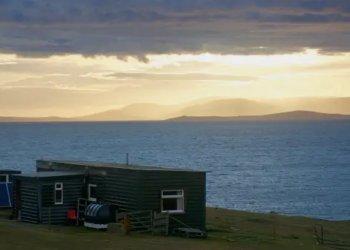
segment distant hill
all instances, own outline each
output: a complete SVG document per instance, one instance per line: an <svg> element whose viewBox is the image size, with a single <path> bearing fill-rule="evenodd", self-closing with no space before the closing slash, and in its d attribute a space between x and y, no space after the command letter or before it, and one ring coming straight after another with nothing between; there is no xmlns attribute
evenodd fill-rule
<svg viewBox="0 0 350 250"><path fill-rule="evenodd" d="M209 119L224 119L225 116L231 119L237 119L238 116L241 119L258 119L257 117L273 114L288 113L296 110L300 110L312 112L326 115L329 114L335 114L350 115L350 98L300 98L278 99L271 99L255 100L238 98L224 99L217 97L211 97L195 100L190 102L173 105L163 105L151 103L136 103L121 108L83 116L70 118L52 117L33 118L13 117L0 117L0 122L55 122L78 121L145 121L164 120L176 117L186 117L186 119L191 119L188 117L208 117L212 117ZM263 118L268 120L268 117ZM297 119L295 116L293 119Z"/></svg>
<svg viewBox="0 0 350 250"><path fill-rule="evenodd" d="M0 117L0 122L9 122L7 123L14 122L60 122L71 121L75 121L74 119L55 117Z"/></svg>
<svg viewBox="0 0 350 250"><path fill-rule="evenodd" d="M163 105L148 103L135 103L137 104L132 104L121 109L121 111L130 116L135 117L139 117L140 119L147 120L160 120L164 119L169 118L169 114L173 113L174 112L180 108L179 105Z"/></svg>
<svg viewBox="0 0 350 250"><path fill-rule="evenodd" d="M241 116L262 115L280 112L285 111L277 105L260 102L252 100L244 99L223 99L221 100L215 100L207 102L186 107L172 114L172 117L183 116L220 116L224 117L237 116Z"/></svg>
<svg viewBox="0 0 350 250"><path fill-rule="evenodd" d="M257 116L245 116L223 117L212 116L210 117L204 117L184 116L168 119L168 121L314 121L319 120L317 121L328 120L350 120L350 115L330 114L321 113L306 111L291 111L293 112L288 112L273 114Z"/></svg>
<svg viewBox="0 0 350 250"><path fill-rule="evenodd" d="M130 116L130 115L126 113L121 110L108 110L106 111L89 115L85 116L76 117L75 120L82 121L129 121L142 120L141 118L137 117Z"/></svg>
<svg viewBox="0 0 350 250"><path fill-rule="evenodd" d="M261 102L268 103L274 105L278 105L286 111L303 110L311 111L315 112L331 114L345 114L350 115L350 97L342 97L338 98L293 98L279 99L265 100Z"/></svg>
<svg viewBox="0 0 350 250"><path fill-rule="evenodd" d="M108 110L103 112L75 118L76 119L84 121L133 121L156 120L161 120L169 118L168 114L179 108L176 106L171 106L148 103L135 103L137 104L132 104L120 109L112 110Z"/></svg>
<svg viewBox="0 0 350 250"><path fill-rule="evenodd" d="M206 98L197 100L187 103L175 105L163 105L151 103L137 103L129 105L119 109L111 110L106 111L85 116L77 117L73 119L83 121L136 121L159 120L163 120L169 118L174 117L173 113L176 113L180 110L188 106L195 105L201 105L205 103L210 101L215 100L214 96L213 98Z"/></svg>

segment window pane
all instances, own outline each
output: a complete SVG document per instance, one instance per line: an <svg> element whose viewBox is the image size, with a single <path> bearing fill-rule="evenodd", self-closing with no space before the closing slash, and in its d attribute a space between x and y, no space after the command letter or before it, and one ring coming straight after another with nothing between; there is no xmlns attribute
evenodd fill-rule
<svg viewBox="0 0 350 250"><path fill-rule="evenodd" d="M56 191L55 192L55 200L56 198L55 203L62 203L62 197L63 199L62 194L62 190L58 190Z"/></svg>
<svg viewBox="0 0 350 250"><path fill-rule="evenodd" d="M163 211L171 211L178 210L177 207L177 199L175 198L173 199L163 199Z"/></svg>
<svg viewBox="0 0 350 250"><path fill-rule="evenodd" d="M5 175L1 175L0 178L0 182L6 182L7 180L7 176Z"/></svg>
<svg viewBox="0 0 350 250"><path fill-rule="evenodd" d="M177 201L177 210L184 210L183 198L178 198Z"/></svg>
<svg viewBox="0 0 350 250"><path fill-rule="evenodd" d="M62 185L60 184L56 184L56 189L61 189L62 187Z"/></svg>
<svg viewBox="0 0 350 250"><path fill-rule="evenodd" d="M93 186L90 186L90 198L97 198L97 188Z"/></svg>
<svg viewBox="0 0 350 250"><path fill-rule="evenodd" d="M163 191L163 196L171 196L178 195L182 195L182 191Z"/></svg>

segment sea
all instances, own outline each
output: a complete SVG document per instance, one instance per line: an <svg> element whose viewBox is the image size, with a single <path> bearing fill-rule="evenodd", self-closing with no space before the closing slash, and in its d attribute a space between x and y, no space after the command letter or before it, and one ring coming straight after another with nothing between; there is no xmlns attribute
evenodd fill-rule
<svg viewBox="0 0 350 250"><path fill-rule="evenodd" d="M77 160L125 163L128 152L130 164L165 167L194 169L207 171L207 206L266 213L271 212L287 215L307 216L331 220L350 220L350 121L333 121L263 122L224 121L222 122L102 122L80 123L0 123L0 168L8 168L19 169L26 173L35 171L35 160L40 159Z"/></svg>

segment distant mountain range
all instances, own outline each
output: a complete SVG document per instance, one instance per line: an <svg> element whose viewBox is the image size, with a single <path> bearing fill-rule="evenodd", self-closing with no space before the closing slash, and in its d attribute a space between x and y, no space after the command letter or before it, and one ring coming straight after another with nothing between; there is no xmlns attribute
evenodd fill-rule
<svg viewBox="0 0 350 250"><path fill-rule="evenodd" d="M1 117L0 115L0 123L9 122L55 122L72 121L76 121L73 119L56 117Z"/></svg>
<svg viewBox="0 0 350 250"><path fill-rule="evenodd" d="M205 117L183 116L175 118L168 119L168 121L307 121L338 120L350 120L350 115L330 114L321 113L306 111L293 111L289 112L257 116L245 116L223 117Z"/></svg>
<svg viewBox="0 0 350 250"><path fill-rule="evenodd" d="M276 114L290 112L298 110L327 114L350 115L350 98L305 98L283 99L264 99L260 100L242 99L237 98L227 99L213 97L193 101L193 102L175 105L162 105L150 103L140 103L132 104L123 108L113 110L109 110L99 113L83 116L70 118L52 117L33 118L15 117L0 117L0 122L56 122L79 121L136 121L159 120L166 120L178 117L218 117L223 118L227 117L232 119L232 117L246 117L246 119L253 119L252 117L264 116L272 114Z"/></svg>

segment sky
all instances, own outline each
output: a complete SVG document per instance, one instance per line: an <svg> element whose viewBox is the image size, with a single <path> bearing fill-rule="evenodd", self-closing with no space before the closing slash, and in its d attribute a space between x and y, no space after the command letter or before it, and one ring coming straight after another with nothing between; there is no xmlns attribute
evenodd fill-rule
<svg viewBox="0 0 350 250"><path fill-rule="evenodd" d="M350 1L346 0L131 0L62 0L58 1L36 0L0 0L0 116L78 116L122 107L131 103L146 102L165 104L175 104L212 96L248 98L324 97L350 96Z"/></svg>

